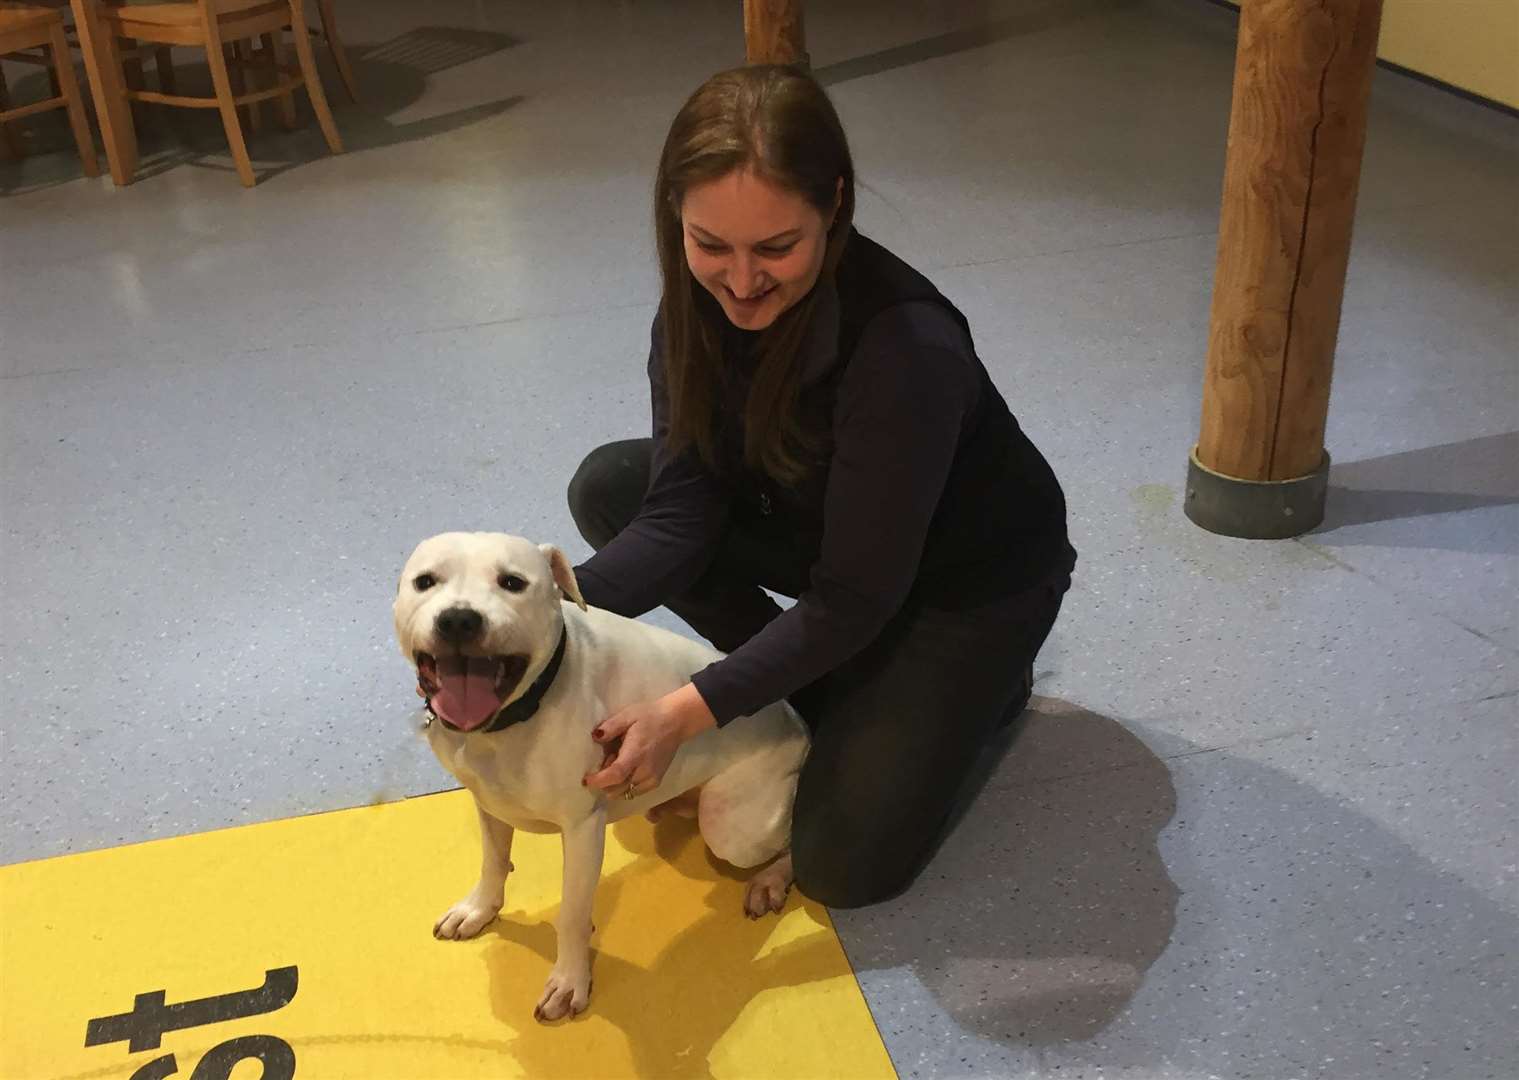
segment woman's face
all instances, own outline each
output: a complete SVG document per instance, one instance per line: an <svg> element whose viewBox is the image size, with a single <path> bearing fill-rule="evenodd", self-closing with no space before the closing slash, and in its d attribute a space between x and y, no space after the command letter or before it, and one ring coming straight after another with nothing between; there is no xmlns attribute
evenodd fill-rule
<svg viewBox="0 0 1519 1080"><path fill-rule="evenodd" d="M694 277L718 300L730 321L740 329L763 330L810 291L821 273L833 214L826 218L798 194L777 186L744 168L687 190L681 208L686 257Z"/></svg>

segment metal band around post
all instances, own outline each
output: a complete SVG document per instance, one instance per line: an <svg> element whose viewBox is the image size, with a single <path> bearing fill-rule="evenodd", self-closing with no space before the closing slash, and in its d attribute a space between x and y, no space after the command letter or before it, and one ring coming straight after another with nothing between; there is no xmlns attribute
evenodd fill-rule
<svg viewBox="0 0 1519 1080"><path fill-rule="evenodd" d="M1234 478L1213 471L1199 462L1195 445L1190 455L1184 510L1188 518L1203 529L1226 536L1253 539L1286 539L1309 532L1323 522L1327 494L1330 459L1327 450L1318 469L1308 475L1284 481L1256 481Z"/></svg>

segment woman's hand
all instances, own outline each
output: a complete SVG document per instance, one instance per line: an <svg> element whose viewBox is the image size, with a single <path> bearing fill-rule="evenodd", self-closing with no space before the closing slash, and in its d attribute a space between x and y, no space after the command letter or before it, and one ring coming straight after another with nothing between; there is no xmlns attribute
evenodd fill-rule
<svg viewBox="0 0 1519 1080"><path fill-rule="evenodd" d="M687 685L654 701L622 709L605 720L591 735L607 752L601 769L584 777L582 783L611 797L635 797L653 790L662 780L680 745L686 740L715 725L715 719L693 684Z"/></svg>

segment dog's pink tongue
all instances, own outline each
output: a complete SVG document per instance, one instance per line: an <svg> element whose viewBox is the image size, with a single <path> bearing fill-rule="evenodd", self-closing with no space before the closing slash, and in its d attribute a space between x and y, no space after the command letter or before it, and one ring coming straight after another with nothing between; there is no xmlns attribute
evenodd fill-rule
<svg viewBox="0 0 1519 1080"><path fill-rule="evenodd" d="M432 708L443 719L460 730L471 731L486 723L499 708L502 702L495 689L496 663L486 659L445 659L438 662L439 691L431 699Z"/></svg>

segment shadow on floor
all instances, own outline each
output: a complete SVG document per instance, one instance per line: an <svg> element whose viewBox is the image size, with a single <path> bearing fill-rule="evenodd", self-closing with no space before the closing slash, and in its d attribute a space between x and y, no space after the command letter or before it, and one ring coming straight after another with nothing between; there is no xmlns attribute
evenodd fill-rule
<svg viewBox="0 0 1519 1080"><path fill-rule="evenodd" d="M1475 510L1497 510L1519 506L1519 432L1510 432L1331 466L1330 486L1324 522L1309 538L1335 546L1363 544L1431 548L1519 556L1519 512L1508 510L1488 528L1474 527L1469 517L1451 519L1440 516Z"/></svg>
<svg viewBox="0 0 1519 1080"><path fill-rule="evenodd" d="M360 97L358 105L347 103L338 77L319 50L323 84L347 153L360 152L445 134L497 116L524 100L520 95L473 105L420 119L399 122L391 118L424 98L429 76L462 64L482 60L519 43L508 35L470 29L428 26L416 28L381 44L352 46L348 49ZM186 165L224 172L237 182L219 115L214 109L194 110L139 105L135 110L140 158L137 181ZM83 178L64 112L55 111L32 118L22 129L28 153L24 159L0 161L0 195L25 193ZM244 133L260 183L295 167L329 156L304 90L296 90L297 129L288 133L278 126L275 103L264 103L261 131ZM211 96L209 70L195 52L183 50L175 69L181 94ZM34 68L33 73L12 82L12 96L18 103L39 98L47 94L46 74ZM156 76L150 64L145 80L156 89Z"/></svg>
<svg viewBox="0 0 1519 1080"><path fill-rule="evenodd" d="M919 1075L986 1074L961 1063L975 1044L917 1045L915 1032L941 1030L923 1010L941 1008L962 1031L1015 1053L1042 1053L1039 1075L1062 1075L1081 1064L1205 1076L1228 1062L1228 1075L1370 1077L1501 1074L1514 1055L1505 1019L1519 919L1455 875L1436 867L1380 823L1289 774L1240 754L1142 730L1061 702L1036 697L1022 732L994 753L976 801L912 891L892 903L833 915L861 984L897 1005L906 1031L895 1031L895 1016L877 1017L890 1048L913 1057ZM1180 800L1173 780L1184 768L1189 774ZM1133 1001L1143 985L1145 1009Z"/></svg>
<svg viewBox="0 0 1519 1080"><path fill-rule="evenodd" d="M942 848L906 895L875 908L836 912L834 918L856 971L907 966L957 1023L988 1037L1020 1044L1044 1045L1089 1038L1114 1021L1171 939L1178 894L1158 851L1158 837L1176 812L1176 796L1165 764L1119 723L1036 697L1035 708L991 745L970 785L979 789Z"/></svg>
<svg viewBox="0 0 1519 1080"><path fill-rule="evenodd" d="M948 56L1015 38L1032 36L1058 26L1074 22L1094 14L1110 12L1116 7L1114 0L1070 0L1059 3L1040 2L1025 11L1009 16L816 68L812 73L825 87Z"/></svg>

